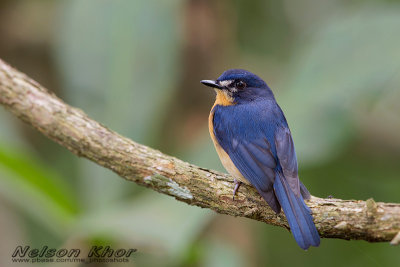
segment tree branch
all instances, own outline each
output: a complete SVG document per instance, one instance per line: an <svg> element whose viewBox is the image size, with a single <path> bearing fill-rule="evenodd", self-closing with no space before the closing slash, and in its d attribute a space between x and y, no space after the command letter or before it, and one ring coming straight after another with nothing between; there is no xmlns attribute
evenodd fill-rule
<svg viewBox="0 0 400 267"><path fill-rule="evenodd" d="M276 215L252 186L242 185L237 197L232 201L233 179L229 176L218 172L201 168L182 161L145 146L136 143L116 133L88 117L84 112L68 105L27 76L11 67L0 59L0 103L22 120L31 125L46 136L55 141L77 155L88 159L115 172L120 176L128 180L157 191L174 197L178 200L193 205L211 209L219 213L249 218L288 229L288 224L283 213ZM365 201L356 200L324 199L314 197L307 203L313 212L314 220L321 237L348 239L360 239L372 242L388 241L392 240L392 244L399 244L400 235L400 204L386 203L377 203L372 199Z"/></svg>

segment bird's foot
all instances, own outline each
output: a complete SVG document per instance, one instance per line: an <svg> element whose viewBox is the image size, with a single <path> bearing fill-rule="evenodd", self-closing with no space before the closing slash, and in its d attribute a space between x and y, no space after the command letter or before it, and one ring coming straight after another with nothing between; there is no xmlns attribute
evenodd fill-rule
<svg viewBox="0 0 400 267"><path fill-rule="evenodd" d="M233 198L231 199L235 200L235 196L242 182L235 179L234 178L234 182L235 186L233 192Z"/></svg>

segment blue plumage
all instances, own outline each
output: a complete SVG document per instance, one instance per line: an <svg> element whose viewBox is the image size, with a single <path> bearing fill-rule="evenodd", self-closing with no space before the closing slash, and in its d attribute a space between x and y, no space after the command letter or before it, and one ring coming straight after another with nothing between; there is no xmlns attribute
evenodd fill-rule
<svg viewBox="0 0 400 267"><path fill-rule="evenodd" d="M275 179L274 186L275 193L278 200L287 218L290 228L295 239L298 244L301 248L305 250L309 248L309 246L319 246L320 242L320 238L318 233L313 222L311 214L309 209L304 202L303 198L300 196L296 196L289 186L282 174L278 172Z"/></svg>
<svg viewBox="0 0 400 267"><path fill-rule="evenodd" d="M216 88L217 99L210 116L210 132L217 150L221 147L242 176L252 184L275 212L279 213L282 207L296 241L302 249L306 249L310 246L319 246L320 239L312 218L311 211L306 205L303 198L308 199L310 195L305 187L300 182L298 177L297 160L293 142L287 122L282 111L276 102L272 92L264 81L257 76L245 70L230 70L225 72L215 81L207 80L202 83ZM223 153L219 152L221 159L228 171L233 169L226 166L227 159L222 159ZM234 177L237 173L231 173Z"/></svg>

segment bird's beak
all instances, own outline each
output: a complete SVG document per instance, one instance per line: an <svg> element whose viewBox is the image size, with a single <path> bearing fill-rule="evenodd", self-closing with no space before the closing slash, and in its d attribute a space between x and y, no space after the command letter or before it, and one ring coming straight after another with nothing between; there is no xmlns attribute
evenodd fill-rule
<svg viewBox="0 0 400 267"><path fill-rule="evenodd" d="M223 89L224 88L220 85L219 84L217 81L211 80L201 80L201 83L207 86L219 89Z"/></svg>

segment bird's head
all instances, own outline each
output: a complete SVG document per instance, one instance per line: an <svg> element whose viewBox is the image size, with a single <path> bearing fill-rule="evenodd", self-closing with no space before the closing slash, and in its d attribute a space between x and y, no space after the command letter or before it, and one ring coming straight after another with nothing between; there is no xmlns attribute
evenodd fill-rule
<svg viewBox="0 0 400 267"><path fill-rule="evenodd" d="M202 80L201 83L207 86L215 88L217 95L217 101L222 102L218 104L225 105L232 105L238 103L244 103L249 101L253 101L259 98L266 97L273 97L273 95L267 84L258 76L248 71L240 69L231 69L224 72L218 79L214 80Z"/></svg>

